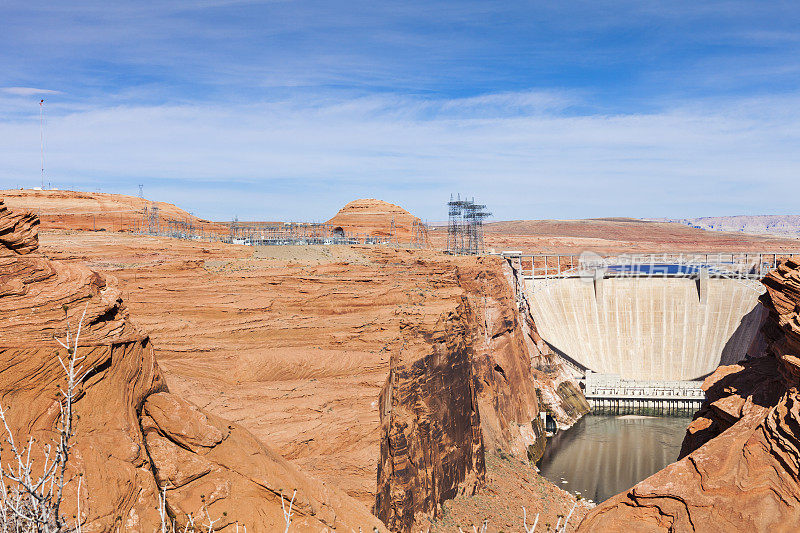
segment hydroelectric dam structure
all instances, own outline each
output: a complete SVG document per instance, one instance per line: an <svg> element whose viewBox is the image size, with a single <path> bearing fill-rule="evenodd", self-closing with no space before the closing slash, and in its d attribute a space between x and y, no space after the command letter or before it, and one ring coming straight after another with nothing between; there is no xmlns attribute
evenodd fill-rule
<svg viewBox="0 0 800 533"><path fill-rule="evenodd" d="M504 256L522 272L529 307L541 338L571 366L582 385L586 398L594 408L618 410L649 408L666 411L694 411L703 401L702 381L720 365L731 364L746 358L766 313L758 300L764 289L759 280L783 258L800 257L800 252L656 254L637 254L602 257L593 253L527 255L517 252L503 252Z"/></svg>

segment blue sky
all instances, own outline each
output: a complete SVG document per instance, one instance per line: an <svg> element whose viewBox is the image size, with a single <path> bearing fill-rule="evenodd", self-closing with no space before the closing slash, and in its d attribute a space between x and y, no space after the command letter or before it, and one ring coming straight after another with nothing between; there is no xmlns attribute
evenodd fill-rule
<svg viewBox="0 0 800 533"><path fill-rule="evenodd" d="M469 1L339 2L206 0L165 2L49 2L5 0L0 6L0 187L39 185L38 99L46 98L46 177L55 187L136 194L142 182L147 197L172 202L207 218L325 220L351 198L375 197L398 203L429 221L445 219L444 203L452 191L472 195L487 204L497 219L621 216L648 217L797 213L800 194L800 8L796 2L475 2Z"/></svg>

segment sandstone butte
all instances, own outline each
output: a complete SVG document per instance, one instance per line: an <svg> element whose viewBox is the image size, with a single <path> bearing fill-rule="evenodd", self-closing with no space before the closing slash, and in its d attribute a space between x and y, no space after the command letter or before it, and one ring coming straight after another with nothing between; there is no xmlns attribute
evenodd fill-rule
<svg viewBox="0 0 800 533"><path fill-rule="evenodd" d="M758 336L749 350L750 358L733 365L719 367L703 384L707 398L688 428L679 460L625 492L608 500L593 510L580 525L579 531L708 531L758 531L781 532L797 531L800 523L800 394L800 263L788 260L763 279L767 291L762 297L762 303L769 312Z"/></svg>
<svg viewBox="0 0 800 533"><path fill-rule="evenodd" d="M59 412L59 390L64 381L54 337L63 337L68 320L74 327L85 309L79 351L89 372L80 384L75 409L75 437L69 465L70 481L66 487L64 508L74 517L80 500L80 520L84 531L153 531L160 522L158 515L159 492L165 489L167 510L181 525L188 514L201 518L205 507L220 530L235 531L235 521L253 531L276 531L282 528L281 494L297 490L295 522L298 529L319 531L326 527L349 531L384 527L363 505L330 486L307 476L240 426L203 411L169 391L156 361L150 338L130 323L117 280L75 263L67 264L49 260L38 253L37 216L13 214L0 202L0 327L3 333L0 348L0 391L10 427L18 441L29 436L43 446L52 439ZM79 495L77 476L82 475Z"/></svg>
<svg viewBox="0 0 800 533"><path fill-rule="evenodd" d="M422 244L427 244L427 230L422 225L422 221L401 207L384 201L373 199L358 199L347 204L331 219L326 223L336 228L340 228L349 233L391 238L392 242L405 243L418 242ZM415 236L415 228L419 233Z"/></svg>

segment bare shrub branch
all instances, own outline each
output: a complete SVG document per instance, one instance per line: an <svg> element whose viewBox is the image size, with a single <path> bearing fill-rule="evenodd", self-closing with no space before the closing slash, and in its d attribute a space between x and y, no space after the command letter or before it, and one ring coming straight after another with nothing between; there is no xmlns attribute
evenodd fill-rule
<svg viewBox="0 0 800 533"><path fill-rule="evenodd" d="M288 512L285 506L284 499L282 492L281 493L281 501L282 507L285 523L285 529L284 533L288 533L291 522L291 518L293 514L292 509L293 504L297 491L295 488L289 505Z"/></svg>
<svg viewBox="0 0 800 533"><path fill-rule="evenodd" d="M539 517L539 512L536 516L533 525L528 529L527 522L526 508L523 505L523 526L526 533L534 533L538 523Z"/></svg>
<svg viewBox="0 0 800 533"><path fill-rule="evenodd" d="M59 389L61 398L59 402L60 416L57 426L58 442L44 444L41 468L37 473L31 454L36 439L29 437L22 449L18 446L6 417L6 410L0 404L0 419L5 430L5 446L0 447L0 488L2 499L0 503L0 525L3 533L24 533L33 532L52 533L81 532L80 493L81 481L79 476L78 489L78 513L75 523L71 525L61 513L64 486L67 482L66 471L73 434L73 406L77 386L85 376L81 362L84 358L77 355L83 321L88 307L88 303L77 326L77 331L73 338L66 315L68 308L64 307L67 328L65 340L54 338L67 352L68 357L66 361L59 355L58 360L66 376L66 389ZM11 460L4 462L3 452L10 452Z"/></svg>

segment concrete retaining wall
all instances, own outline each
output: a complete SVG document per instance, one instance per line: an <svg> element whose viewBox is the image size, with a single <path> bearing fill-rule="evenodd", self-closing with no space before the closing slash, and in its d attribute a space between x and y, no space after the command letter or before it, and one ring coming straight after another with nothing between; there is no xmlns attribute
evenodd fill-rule
<svg viewBox="0 0 800 533"><path fill-rule="evenodd" d="M761 323L763 309L757 300L764 287L755 280L708 279L701 282L685 278L610 278L593 281L577 278L548 281L546 286L531 290L536 281L528 280L531 310L541 337L572 359L595 372L620 375L624 379L659 380L680 380L697 379L708 374L721 364L731 364L743 358Z"/></svg>

